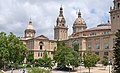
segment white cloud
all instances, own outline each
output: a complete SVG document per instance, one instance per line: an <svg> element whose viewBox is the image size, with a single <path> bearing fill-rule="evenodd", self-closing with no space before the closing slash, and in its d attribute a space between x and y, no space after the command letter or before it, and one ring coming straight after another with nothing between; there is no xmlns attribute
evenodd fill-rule
<svg viewBox="0 0 120 73"><path fill-rule="evenodd" d="M109 16L109 7L112 6L112 0L77 0L0 0L0 31L4 31L8 33L11 32L15 33L17 36L21 36L25 35L23 33L25 29L27 26L29 19L32 18L33 24L37 32L37 35L43 34L51 39L53 39L53 30L54 26L56 23L56 19L58 15L59 11L59 8L61 4L63 5L64 9L64 15L66 19L66 25L68 25L69 29L69 34L73 33L72 32L72 26L77 15L76 14L76 10L77 12L79 8L80 9L82 13L82 17L84 18L86 22L88 27L93 27L97 25L102 22L106 22L108 20Z"/></svg>

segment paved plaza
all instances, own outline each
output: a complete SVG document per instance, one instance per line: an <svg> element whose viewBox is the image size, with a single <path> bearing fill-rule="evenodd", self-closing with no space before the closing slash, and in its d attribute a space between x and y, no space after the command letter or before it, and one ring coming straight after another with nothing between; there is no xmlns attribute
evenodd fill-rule
<svg viewBox="0 0 120 73"><path fill-rule="evenodd" d="M91 69L91 73L109 73L109 66L105 67L107 68L100 66L98 67L92 67ZM78 71L76 72L71 72L59 71L52 71L52 73L88 73L89 70L86 68L82 67L78 67ZM14 72L12 73L22 73L22 70L14 70ZM4 72L7 73L11 73L11 71L6 71L8 72ZM110 67L110 73L111 73L111 65ZM26 73L27 73L27 72L26 71Z"/></svg>

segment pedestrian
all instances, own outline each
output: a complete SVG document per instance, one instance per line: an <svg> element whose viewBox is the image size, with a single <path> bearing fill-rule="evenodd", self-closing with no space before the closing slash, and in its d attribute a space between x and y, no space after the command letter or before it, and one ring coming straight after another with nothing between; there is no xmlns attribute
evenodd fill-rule
<svg viewBox="0 0 120 73"><path fill-rule="evenodd" d="M23 73L25 73L25 70L23 68Z"/></svg>

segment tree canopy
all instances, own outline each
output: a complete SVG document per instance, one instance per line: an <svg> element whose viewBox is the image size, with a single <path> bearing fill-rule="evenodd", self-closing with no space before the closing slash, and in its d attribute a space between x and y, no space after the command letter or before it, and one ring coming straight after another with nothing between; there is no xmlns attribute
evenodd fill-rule
<svg viewBox="0 0 120 73"><path fill-rule="evenodd" d="M105 67L106 66L110 63L107 61L109 61L107 56L103 56L102 63Z"/></svg>
<svg viewBox="0 0 120 73"><path fill-rule="evenodd" d="M23 43L23 42L20 41L20 38L16 37L12 32L8 35L7 36L5 32L0 32L0 63L5 66L5 65L9 65L8 64L13 62L14 63L21 63L24 59L26 55L26 51L27 51L26 47Z"/></svg>
<svg viewBox="0 0 120 73"><path fill-rule="evenodd" d="M114 48L114 60L115 58L114 63L114 73L119 73L120 71L120 30L118 30L115 35L116 36Z"/></svg>
<svg viewBox="0 0 120 73"><path fill-rule="evenodd" d="M90 73L90 67L94 67L96 63L100 60L98 55L92 53L88 51L86 52L85 52L83 56L84 62L84 66L88 68L89 69L89 73Z"/></svg>
<svg viewBox="0 0 120 73"><path fill-rule="evenodd" d="M40 67L38 66L45 67L52 68L53 64L53 60L52 59L48 57L46 50L45 50L43 54L43 57L35 60L35 66L37 66Z"/></svg>
<svg viewBox="0 0 120 73"><path fill-rule="evenodd" d="M58 42L57 45L57 50L56 48L55 53L53 57L53 58L58 64L61 68L65 68L65 67L70 65L74 67L77 67L78 66L80 61L79 60L79 56L78 52L73 49L74 48L68 47L66 46L64 42Z"/></svg>

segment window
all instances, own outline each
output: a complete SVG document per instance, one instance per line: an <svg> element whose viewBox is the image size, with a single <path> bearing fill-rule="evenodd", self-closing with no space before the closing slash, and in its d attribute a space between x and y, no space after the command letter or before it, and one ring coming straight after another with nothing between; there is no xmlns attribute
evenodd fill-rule
<svg viewBox="0 0 120 73"><path fill-rule="evenodd" d="M40 50L44 49L43 48L43 42L40 42L39 45L40 46Z"/></svg>
<svg viewBox="0 0 120 73"><path fill-rule="evenodd" d="M87 35L83 33L83 36L85 36Z"/></svg>
<svg viewBox="0 0 120 73"><path fill-rule="evenodd" d="M93 32L92 32L91 31L90 36L93 36L97 34Z"/></svg>
<svg viewBox="0 0 120 73"><path fill-rule="evenodd" d="M51 53L52 54L54 54L53 50Z"/></svg>
<svg viewBox="0 0 120 73"><path fill-rule="evenodd" d="M96 47L96 49L100 49L100 46L97 42Z"/></svg>
<svg viewBox="0 0 120 73"><path fill-rule="evenodd" d="M115 19L115 17L112 18Z"/></svg>
<svg viewBox="0 0 120 73"><path fill-rule="evenodd" d="M40 52L38 52L38 58L40 56Z"/></svg>
<svg viewBox="0 0 120 73"><path fill-rule="evenodd" d="M120 10L120 3L118 3L118 7Z"/></svg>
<svg viewBox="0 0 120 73"><path fill-rule="evenodd" d="M42 54L41 52L41 56L42 58Z"/></svg>
<svg viewBox="0 0 120 73"><path fill-rule="evenodd" d="M91 49L91 45L89 44L87 45L88 49Z"/></svg>
<svg viewBox="0 0 120 73"><path fill-rule="evenodd" d="M64 26L64 24L61 25Z"/></svg>
<svg viewBox="0 0 120 73"><path fill-rule="evenodd" d="M42 45L40 45L40 50L42 50Z"/></svg>
<svg viewBox="0 0 120 73"><path fill-rule="evenodd" d="M104 52L104 55L108 56L108 52Z"/></svg>
<svg viewBox="0 0 120 73"><path fill-rule="evenodd" d="M99 52L95 52L96 55L99 55Z"/></svg>
<svg viewBox="0 0 120 73"><path fill-rule="evenodd" d="M104 46L105 49L109 49L109 44L107 43L105 43Z"/></svg>
<svg viewBox="0 0 120 73"><path fill-rule="evenodd" d="M78 47L78 49L81 48L80 41L78 40L76 40L72 42L72 48L75 48L76 45L78 45L77 49Z"/></svg>
<svg viewBox="0 0 120 73"><path fill-rule="evenodd" d="M104 35L109 34L109 32L103 32Z"/></svg>

